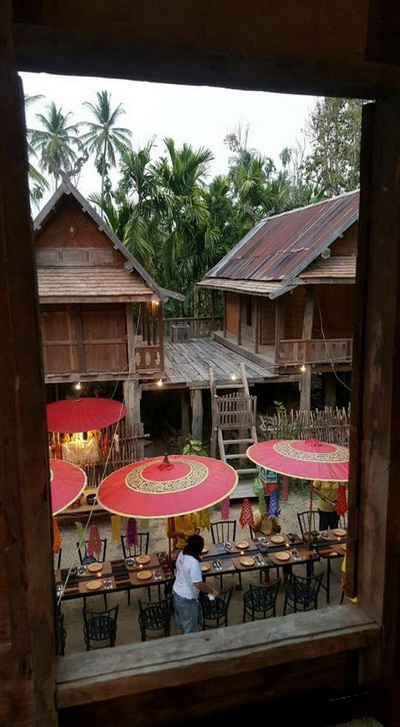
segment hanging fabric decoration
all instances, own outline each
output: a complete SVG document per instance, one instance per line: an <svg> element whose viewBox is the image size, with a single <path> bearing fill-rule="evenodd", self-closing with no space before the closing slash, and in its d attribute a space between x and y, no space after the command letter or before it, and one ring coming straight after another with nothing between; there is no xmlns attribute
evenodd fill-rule
<svg viewBox="0 0 400 727"><path fill-rule="evenodd" d="M58 525L57 519L53 517L53 549L54 553L58 553L60 551L62 542Z"/></svg>
<svg viewBox="0 0 400 727"><path fill-rule="evenodd" d="M198 527L202 530L206 530L210 531L210 510L209 508L205 508L197 513L198 521Z"/></svg>
<svg viewBox="0 0 400 727"><path fill-rule="evenodd" d="M133 546L138 546L139 544L137 522L135 518L129 518L127 522L126 529L126 546L129 548Z"/></svg>
<svg viewBox="0 0 400 727"><path fill-rule="evenodd" d="M254 529L254 523L252 507L250 502L248 499L244 499L242 505L241 512L239 517L239 521L243 529L246 524L250 524Z"/></svg>
<svg viewBox="0 0 400 727"><path fill-rule="evenodd" d="M280 514L279 499L279 495L277 489L271 493L269 501L269 506L268 515L270 518L279 519Z"/></svg>
<svg viewBox="0 0 400 727"><path fill-rule="evenodd" d="M337 495L337 500L336 511L339 516L344 515L348 510L346 486L342 484L339 484Z"/></svg>
<svg viewBox="0 0 400 727"><path fill-rule="evenodd" d="M82 523L78 521L75 521L75 525L77 534L77 540L81 548L84 545L85 535L84 529Z"/></svg>
<svg viewBox="0 0 400 727"><path fill-rule="evenodd" d="M89 557L94 554L100 557L102 550L102 545L99 530L97 525L92 525L89 534L87 550L87 553Z"/></svg>
<svg viewBox="0 0 400 727"><path fill-rule="evenodd" d="M259 511L261 515L266 515L266 504L264 486L259 477L256 477L253 486L253 490L254 494L258 497L259 501Z"/></svg>
<svg viewBox="0 0 400 727"><path fill-rule="evenodd" d="M288 477L284 475L283 478L283 499L284 501L288 501L289 497L289 490Z"/></svg>
<svg viewBox="0 0 400 727"><path fill-rule="evenodd" d="M114 542L120 542L121 532L121 516L117 515L112 515L111 518L112 538Z"/></svg>
<svg viewBox="0 0 400 727"><path fill-rule="evenodd" d="M225 520L229 519L230 505L230 498L228 497L222 501L221 512L221 516L223 520Z"/></svg>

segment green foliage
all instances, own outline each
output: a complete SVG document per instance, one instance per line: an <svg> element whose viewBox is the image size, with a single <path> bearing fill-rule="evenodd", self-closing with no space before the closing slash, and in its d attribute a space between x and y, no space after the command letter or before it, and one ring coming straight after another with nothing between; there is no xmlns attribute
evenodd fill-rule
<svg viewBox="0 0 400 727"><path fill-rule="evenodd" d="M306 158L304 164L304 177L306 182L310 182L329 196L335 195L354 190L359 184L359 179L362 101L353 99L325 98L317 101L315 107L311 112L306 128L306 134L311 144L311 152Z"/></svg>
<svg viewBox="0 0 400 727"><path fill-rule="evenodd" d="M192 436L188 436L185 440L185 443L183 447L183 454L186 455L207 456L207 452L203 447L202 442L193 438Z"/></svg>

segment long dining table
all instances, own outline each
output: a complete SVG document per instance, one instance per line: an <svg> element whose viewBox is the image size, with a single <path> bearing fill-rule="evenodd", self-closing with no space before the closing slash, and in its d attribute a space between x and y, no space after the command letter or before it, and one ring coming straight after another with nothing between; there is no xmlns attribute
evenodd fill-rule
<svg viewBox="0 0 400 727"><path fill-rule="evenodd" d="M135 558L122 559L89 564L72 569L57 569L55 573L56 595L58 599L67 600L81 597L85 598L97 595L108 595L113 592L128 591L139 588L146 588L150 589L157 586L159 599L161 594L161 587L174 578L170 568L161 563L157 553L150 553L148 562L141 563Z"/></svg>

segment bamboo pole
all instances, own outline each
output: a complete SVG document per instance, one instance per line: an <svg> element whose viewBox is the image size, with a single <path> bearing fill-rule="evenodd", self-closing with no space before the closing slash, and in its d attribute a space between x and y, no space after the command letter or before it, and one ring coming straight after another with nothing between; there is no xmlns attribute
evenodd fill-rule
<svg viewBox="0 0 400 727"><path fill-rule="evenodd" d="M311 527L312 513L313 493L312 483L310 483L310 503L309 516L308 537L308 547L310 551L311 549Z"/></svg>

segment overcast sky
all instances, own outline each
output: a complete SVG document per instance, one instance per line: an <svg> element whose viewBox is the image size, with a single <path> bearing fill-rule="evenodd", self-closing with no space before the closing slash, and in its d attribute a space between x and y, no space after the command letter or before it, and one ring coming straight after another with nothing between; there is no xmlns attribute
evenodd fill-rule
<svg viewBox="0 0 400 727"><path fill-rule="evenodd" d="M195 148L205 146L211 150L215 158L210 168L210 177L227 172L227 163L230 154L223 141L227 133L234 130L239 124L249 124L249 145L279 163L279 154L285 146L292 147L301 139L305 121L316 99L306 96L277 94L205 87L198 87L107 79L55 76L48 74L21 73L25 95L43 94L46 98L31 106L27 114L27 125L31 128L39 127L39 123L35 118L36 113L45 111L45 105L52 101L65 112L73 111L75 121L90 119L90 112L81 105L85 101L96 102L96 91L108 90L111 94L112 109L121 102L127 114L120 118L118 125L129 128L133 133L132 142L135 149L142 146L154 136L156 137L156 155L163 152L163 138L172 137L179 148L185 141ZM99 189L99 177L89 161L79 183L79 189L85 195Z"/></svg>

